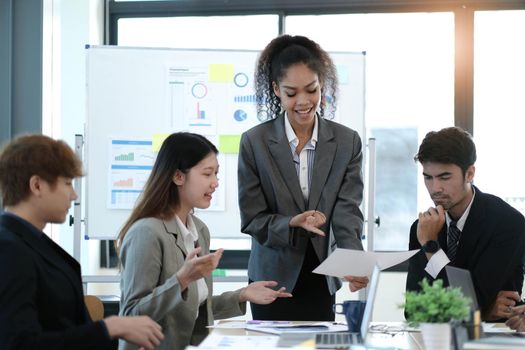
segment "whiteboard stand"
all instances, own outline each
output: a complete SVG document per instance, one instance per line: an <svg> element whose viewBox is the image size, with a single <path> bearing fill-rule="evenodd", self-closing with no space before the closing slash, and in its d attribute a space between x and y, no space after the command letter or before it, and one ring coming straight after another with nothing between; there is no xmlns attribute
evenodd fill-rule
<svg viewBox="0 0 525 350"><path fill-rule="evenodd" d="M73 257L81 264L81 221L82 223L81 214L82 181L82 177L78 177L74 179L74 189L77 194L77 198L74 202L73 227L74 232L73 251ZM75 134L75 152L77 156L82 163L83 157L82 155L83 151L83 136L79 134ZM70 224L71 226L71 219Z"/></svg>
<svg viewBox="0 0 525 350"><path fill-rule="evenodd" d="M369 138L367 146L368 150L368 188L367 205L366 226L367 224L366 237L367 242L366 249L368 251L374 251L374 239L373 239L376 220L374 216L375 189L376 171L376 138ZM367 300L367 295L368 287L358 290L358 300Z"/></svg>
<svg viewBox="0 0 525 350"><path fill-rule="evenodd" d="M374 231L376 223L374 208L375 200L376 167L376 142L375 138L369 138L368 141L368 192L367 215L367 220L366 218L367 226L367 251L374 251Z"/></svg>

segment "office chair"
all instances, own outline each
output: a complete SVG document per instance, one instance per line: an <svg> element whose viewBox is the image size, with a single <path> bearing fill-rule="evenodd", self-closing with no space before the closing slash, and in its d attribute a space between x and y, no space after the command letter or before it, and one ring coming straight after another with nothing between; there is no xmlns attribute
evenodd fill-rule
<svg viewBox="0 0 525 350"><path fill-rule="evenodd" d="M104 318L104 306L101 300L97 297L93 295L85 295L84 298L85 304L92 321L96 321L100 320Z"/></svg>

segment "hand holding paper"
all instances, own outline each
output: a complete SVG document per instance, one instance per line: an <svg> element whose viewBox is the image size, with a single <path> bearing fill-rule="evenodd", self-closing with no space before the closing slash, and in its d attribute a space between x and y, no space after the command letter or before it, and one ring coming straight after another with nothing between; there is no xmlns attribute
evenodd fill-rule
<svg viewBox="0 0 525 350"><path fill-rule="evenodd" d="M344 276L344 279L349 282L349 287L351 292L354 292L366 287L367 286L369 282L369 278L366 276Z"/></svg>

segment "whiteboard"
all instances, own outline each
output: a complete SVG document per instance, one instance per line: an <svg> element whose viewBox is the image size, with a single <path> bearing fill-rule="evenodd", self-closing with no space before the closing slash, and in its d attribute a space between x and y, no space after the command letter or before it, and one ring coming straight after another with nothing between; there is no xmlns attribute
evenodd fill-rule
<svg viewBox="0 0 525 350"><path fill-rule="evenodd" d="M178 131L189 131L203 134L219 147L219 186L209 209L196 211L196 215L207 224L213 238L247 238L240 231L240 218L237 187L237 153L235 146L242 132L259 123L256 117L253 83L253 74L258 51L234 50L143 48L110 46L86 46L87 61L87 113L85 131L84 157L86 170L85 185L85 238L114 239L127 218L153 163L158 145L164 135ZM356 130L364 141L365 53L331 52L331 56L338 70L340 92L335 120Z"/></svg>

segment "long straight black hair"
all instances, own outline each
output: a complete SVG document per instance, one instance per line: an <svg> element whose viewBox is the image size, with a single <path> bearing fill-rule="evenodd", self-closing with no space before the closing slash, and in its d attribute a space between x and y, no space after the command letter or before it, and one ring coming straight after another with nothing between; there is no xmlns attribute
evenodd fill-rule
<svg viewBox="0 0 525 350"><path fill-rule="evenodd" d="M141 219L147 217L154 217L162 219L168 219L172 217L180 204L180 199L178 189L173 181L173 177L177 170L186 173L211 153L219 154L217 148L207 139L203 136L197 134L185 132L172 133L164 142L163 142L149 177L145 185L144 189L135 206L130 216L120 231L116 243L117 253L121 246L125 236L132 224Z"/></svg>

